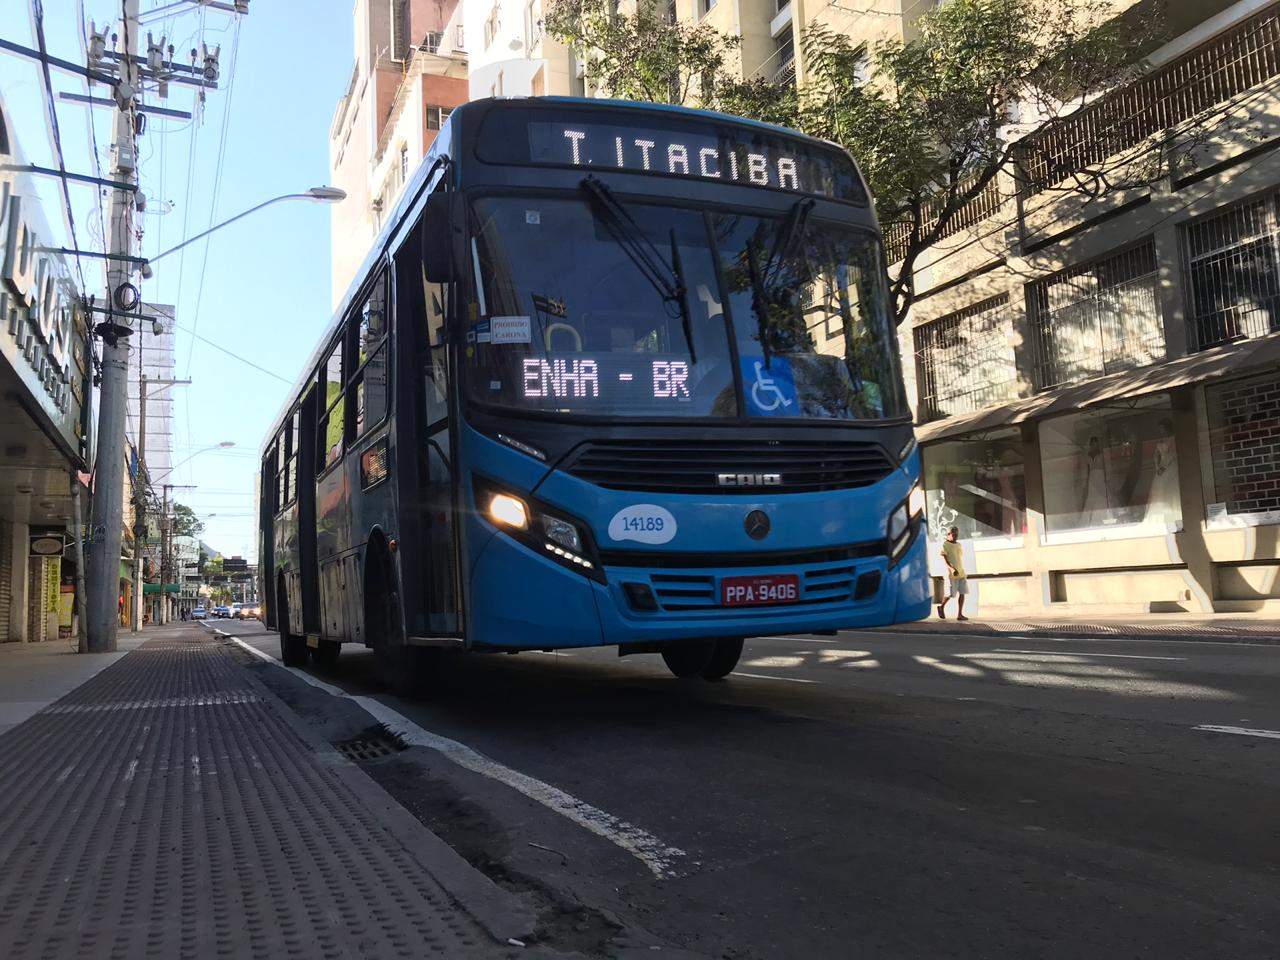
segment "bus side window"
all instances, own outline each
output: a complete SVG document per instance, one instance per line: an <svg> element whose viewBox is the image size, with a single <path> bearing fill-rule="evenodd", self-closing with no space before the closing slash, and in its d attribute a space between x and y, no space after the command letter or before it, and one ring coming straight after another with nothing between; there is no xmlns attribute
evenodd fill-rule
<svg viewBox="0 0 1280 960"><path fill-rule="evenodd" d="M275 514L283 507L279 470L279 451L278 446L273 445L265 459L265 480L269 486L264 491L263 499L270 508L270 513Z"/></svg>
<svg viewBox="0 0 1280 960"><path fill-rule="evenodd" d="M296 409L293 413L288 427L289 433L289 442L287 452L286 503L292 503L296 497L298 484L299 452L301 441L301 409Z"/></svg>
<svg viewBox="0 0 1280 960"><path fill-rule="evenodd" d="M389 350L387 346L388 320L386 275L382 274L376 281L360 312L355 347L357 363L359 367L353 390L355 437L359 438L382 421L387 412L389 396Z"/></svg>
<svg viewBox="0 0 1280 960"><path fill-rule="evenodd" d="M344 446L345 406L343 371L343 348L346 337L344 329L320 369L320 398L326 412L319 418L318 439L322 455L317 457L317 473L321 473L342 458Z"/></svg>

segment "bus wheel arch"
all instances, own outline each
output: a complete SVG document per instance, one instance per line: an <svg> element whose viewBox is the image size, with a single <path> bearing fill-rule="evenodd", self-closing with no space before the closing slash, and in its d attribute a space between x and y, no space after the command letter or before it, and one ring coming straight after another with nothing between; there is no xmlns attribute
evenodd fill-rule
<svg viewBox="0 0 1280 960"><path fill-rule="evenodd" d="M401 586L389 542L382 530L375 528L367 541L363 577L363 608L365 641L374 651L382 681L395 692L403 696L414 696L423 692L433 678L438 668L439 650L434 648L419 648L408 644L403 615Z"/></svg>

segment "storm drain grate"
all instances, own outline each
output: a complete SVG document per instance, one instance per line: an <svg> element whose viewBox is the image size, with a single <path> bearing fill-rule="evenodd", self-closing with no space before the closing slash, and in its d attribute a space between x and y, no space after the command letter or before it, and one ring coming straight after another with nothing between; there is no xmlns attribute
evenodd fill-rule
<svg viewBox="0 0 1280 960"><path fill-rule="evenodd" d="M378 732L334 744L335 748L348 759L357 762L376 760L401 751L405 748L398 740L388 733Z"/></svg>

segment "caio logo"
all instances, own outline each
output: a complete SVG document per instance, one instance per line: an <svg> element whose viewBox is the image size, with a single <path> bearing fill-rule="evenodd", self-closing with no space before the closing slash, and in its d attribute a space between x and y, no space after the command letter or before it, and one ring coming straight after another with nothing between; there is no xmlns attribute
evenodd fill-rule
<svg viewBox="0 0 1280 960"><path fill-rule="evenodd" d="M777 473L737 473L723 472L717 474L717 485L723 487L759 487L778 486L782 485L782 475Z"/></svg>

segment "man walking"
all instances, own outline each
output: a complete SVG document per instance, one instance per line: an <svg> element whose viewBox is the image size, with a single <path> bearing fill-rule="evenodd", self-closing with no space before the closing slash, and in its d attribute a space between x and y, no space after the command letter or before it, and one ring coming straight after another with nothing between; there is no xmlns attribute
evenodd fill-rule
<svg viewBox="0 0 1280 960"><path fill-rule="evenodd" d="M949 571L949 592L937 608L940 619L946 619L945 607L948 600L953 596L957 602L957 620L966 622L969 618L962 614L967 593L967 578L963 563L962 548L958 540L958 527L952 526L949 530L940 552Z"/></svg>

